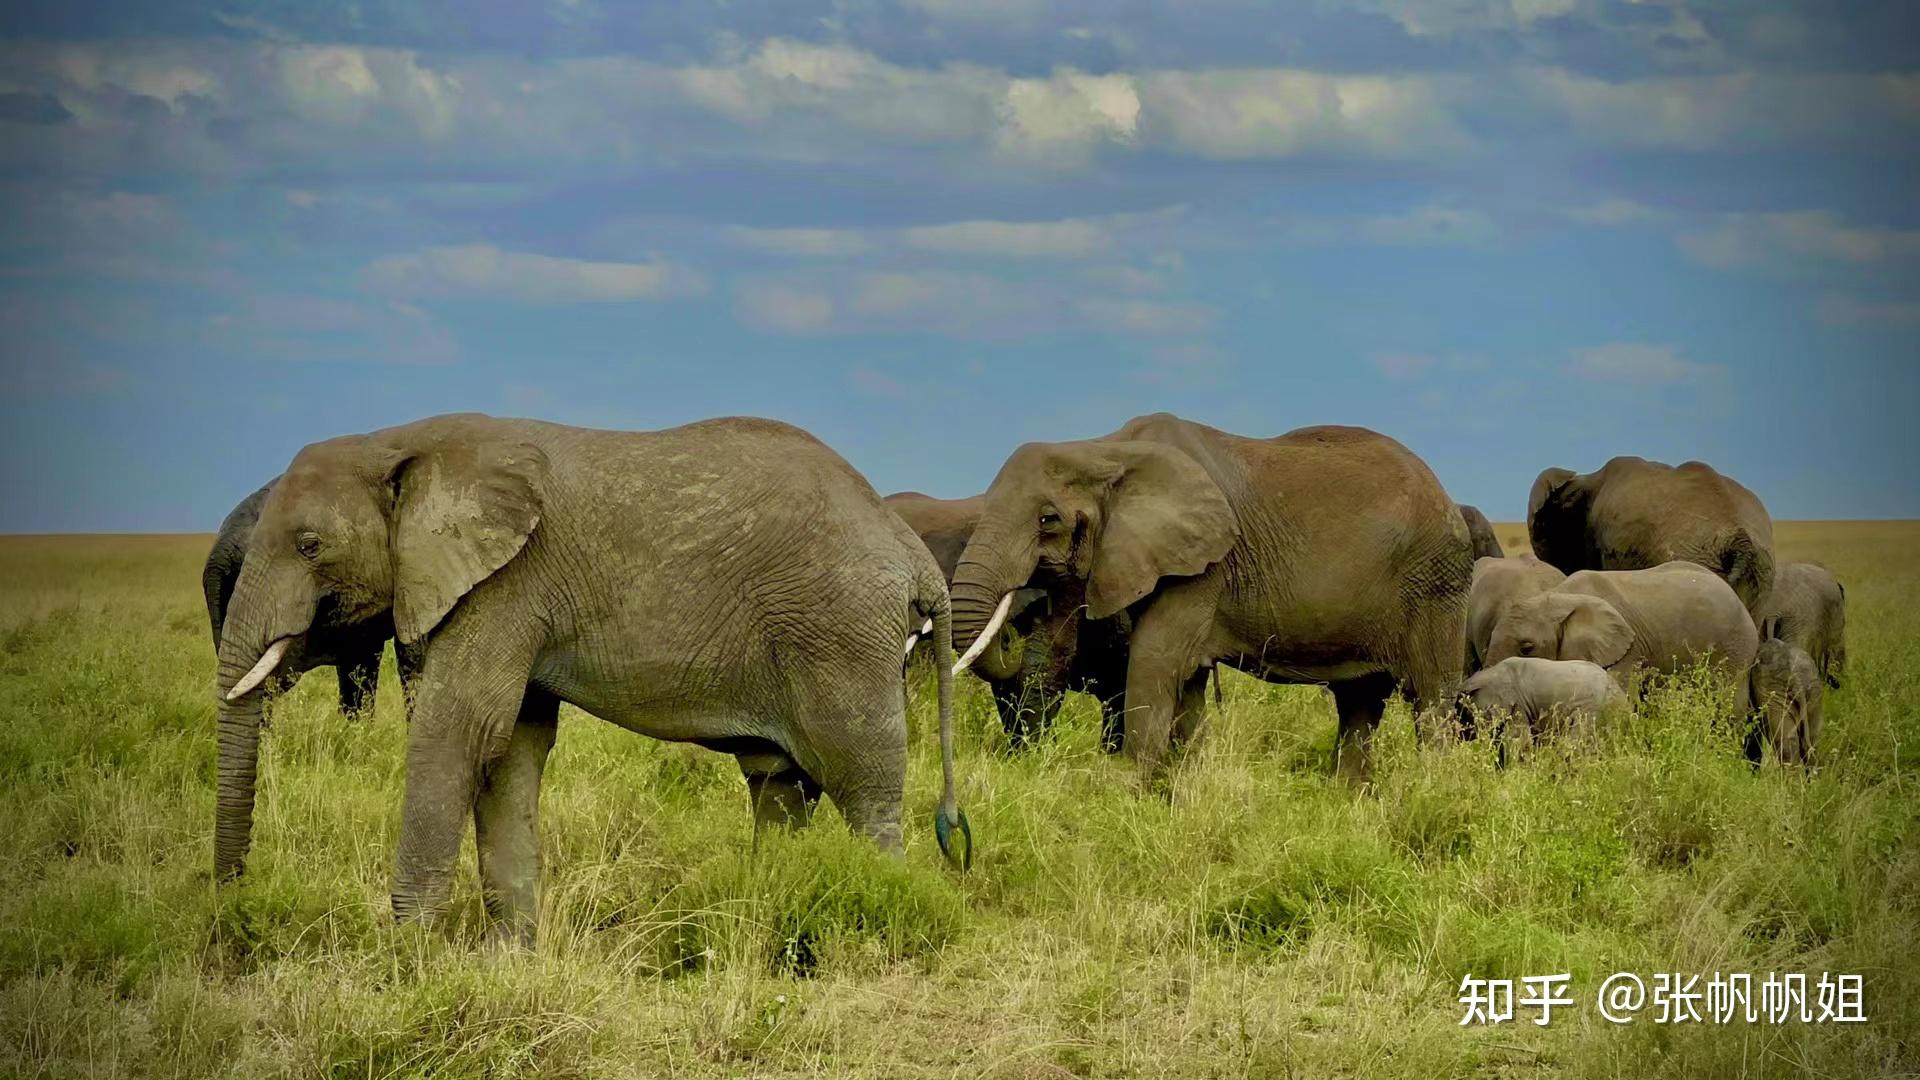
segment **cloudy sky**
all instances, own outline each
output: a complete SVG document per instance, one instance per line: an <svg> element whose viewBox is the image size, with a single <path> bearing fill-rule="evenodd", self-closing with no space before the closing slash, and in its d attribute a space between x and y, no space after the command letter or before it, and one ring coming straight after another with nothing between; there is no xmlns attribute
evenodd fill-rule
<svg viewBox="0 0 1920 1080"><path fill-rule="evenodd" d="M643 429L726 413L776 416L809 427L886 490L976 493L1019 441L1100 435L1138 413L1165 409L1249 435L1335 421L1378 428L1420 452L1457 498L1514 520L1540 467L1593 468L1614 453L1712 461L1755 487L1778 517L1920 516L1920 205L1920 8L1907 0L1332 0L1079 4L1041 0L835 0L786 3L384 0L159 5L114 2L6 6L0 29L0 530L205 530L308 441L458 409Z"/></svg>

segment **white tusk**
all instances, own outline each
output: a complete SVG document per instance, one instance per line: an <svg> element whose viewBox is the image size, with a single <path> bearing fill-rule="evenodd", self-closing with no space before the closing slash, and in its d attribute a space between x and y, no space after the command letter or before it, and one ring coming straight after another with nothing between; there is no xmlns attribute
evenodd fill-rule
<svg viewBox="0 0 1920 1080"><path fill-rule="evenodd" d="M1010 590L1001 599L983 630L962 656L955 663L953 673L957 675L967 670L987 648L989 643L999 631L1008 613L1014 593Z"/></svg>
<svg viewBox="0 0 1920 1080"><path fill-rule="evenodd" d="M290 645L291 638L282 638L272 643L254 666L226 695L226 701L232 702L252 691L270 675L280 663Z"/></svg>
<svg viewBox="0 0 1920 1080"><path fill-rule="evenodd" d="M903 658L911 655L913 650L920 638L931 633L933 625L931 619L928 619L920 630L907 636L903 653Z"/></svg>

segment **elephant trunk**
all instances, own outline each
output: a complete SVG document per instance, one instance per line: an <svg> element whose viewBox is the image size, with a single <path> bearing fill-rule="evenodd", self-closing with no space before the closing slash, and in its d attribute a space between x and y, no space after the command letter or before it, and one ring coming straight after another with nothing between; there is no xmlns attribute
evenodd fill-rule
<svg viewBox="0 0 1920 1080"><path fill-rule="evenodd" d="M953 644L969 665L984 649L982 634L997 632L999 626L988 627L997 617L1003 622L1012 603L1014 592L1026 584L1037 563L1037 553L1012 558L1006 553L1015 549L994 532L989 532L982 523L959 559L950 587L953 616Z"/></svg>
<svg viewBox="0 0 1920 1080"><path fill-rule="evenodd" d="M256 795L259 734L263 716L263 685L284 658L294 638L306 631L315 605L310 592L293 574L271 582L261 560L247 562L236 585L223 627L217 679L217 775L215 857L215 880L226 880L241 874L250 845ZM268 598L277 592L283 597L279 604L270 603Z"/></svg>

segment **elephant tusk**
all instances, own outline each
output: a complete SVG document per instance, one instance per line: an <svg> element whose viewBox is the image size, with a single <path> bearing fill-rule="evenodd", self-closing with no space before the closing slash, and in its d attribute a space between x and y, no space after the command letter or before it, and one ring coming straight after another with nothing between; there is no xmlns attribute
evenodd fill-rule
<svg viewBox="0 0 1920 1080"><path fill-rule="evenodd" d="M919 631L911 633L907 636L903 653L903 658L910 656L920 638L931 633L933 625L932 620L928 619Z"/></svg>
<svg viewBox="0 0 1920 1080"><path fill-rule="evenodd" d="M986 649L1000 629L1006 618L1013 598L1013 591L1004 594L985 627L966 651L955 663L953 673L957 675L967 670Z"/></svg>
<svg viewBox="0 0 1920 1080"><path fill-rule="evenodd" d="M282 638L271 644L251 670L236 683L226 696L228 702L235 701L252 691L272 673L282 660L291 643L291 638Z"/></svg>

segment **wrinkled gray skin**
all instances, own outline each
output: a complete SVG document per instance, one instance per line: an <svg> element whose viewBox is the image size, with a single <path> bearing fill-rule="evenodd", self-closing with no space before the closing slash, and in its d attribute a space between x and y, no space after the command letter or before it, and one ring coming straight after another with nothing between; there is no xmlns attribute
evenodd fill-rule
<svg viewBox="0 0 1920 1080"><path fill-rule="evenodd" d="M340 708L346 716L353 719L369 709L377 689L382 652L393 633L391 616L380 616L355 624L340 625L328 611L319 611L308 634L300 635L276 670L272 683L275 693L284 692L309 670L329 666L335 669ZM203 569L203 590L217 654L228 605L242 568L252 531L277 476L238 504L223 521ZM412 650L398 649L395 656L404 684L410 683L414 674Z"/></svg>
<svg viewBox="0 0 1920 1080"><path fill-rule="evenodd" d="M397 918L430 917L445 908L468 814L472 815L487 906L504 928L531 938L540 863L536 818L540 782L561 701L639 733L735 754L745 775L757 827L805 823L824 792L856 831L897 850L907 744L899 657L907 634L932 618L937 650L950 651L949 611L939 570L921 543L842 459L803 431L778 422L730 417L657 432L610 432L463 413L314 444L303 449L264 501L228 611L221 647L216 877L239 873L250 840L261 694L233 692L274 642L308 633L324 604L351 621L391 617L399 640L423 654L408 733L406 783L393 898ZM938 710L946 781L935 829L943 844L961 822L952 795L950 678L940 679Z"/></svg>
<svg viewBox="0 0 1920 1080"><path fill-rule="evenodd" d="M1751 666L1758 643L1756 629L1741 600L1722 579L1691 562L1673 561L1651 569L1630 571L1583 571L1570 575L1558 588L1515 603L1495 626L1486 656L1489 667L1513 656L1587 660L1607 669L1624 687L1636 671L1680 672L1708 658L1724 677L1742 674Z"/></svg>
<svg viewBox="0 0 1920 1080"><path fill-rule="evenodd" d="M1084 607L1089 621L1131 616L1125 696L1125 749L1148 781L1162 777L1171 750L1202 730L1208 670L1220 662L1276 683L1330 683L1340 719L1335 771L1353 782L1368 777L1370 737L1396 684L1414 698L1417 716L1450 715L1460 673L1471 559L1466 525L1427 466L1398 442L1362 428L1315 426L1270 439L1246 439L1163 413L1137 418L1107 437L1076 442L1027 444L1014 451L986 493L986 506L951 583L956 647L979 637L1001 597L1027 586L1046 588L1057 610Z"/></svg>
<svg viewBox="0 0 1920 1080"><path fill-rule="evenodd" d="M1465 673L1470 675L1486 666L1486 656L1495 625L1515 603L1554 589L1566 580L1566 574L1528 554L1509 557L1480 557L1474 563L1466 629L1467 647Z"/></svg>
<svg viewBox="0 0 1920 1080"><path fill-rule="evenodd" d="M1847 662L1845 638L1845 589L1835 576L1822 565L1804 562L1784 562L1777 568L1772 591L1764 607L1761 622L1771 621L1777 625L1777 637L1807 653L1830 688L1841 688Z"/></svg>
<svg viewBox="0 0 1920 1080"><path fill-rule="evenodd" d="M1751 615L1760 611L1773 582L1774 562L1771 518L1753 492L1701 462L1690 461L1676 467L1636 457L1611 458L1599 471L1579 475L1561 468L1546 469L1536 478L1529 497L1528 530L1534 555L1570 574L1580 570L1629 570L1649 568L1674 560L1687 560L1715 572L1730 584Z"/></svg>
<svg viewBox="0 0 1920 1080"><path fill-rule="evenodd" d="M1487 557L1501 558L1505 553L1495 534L1492 524L1478 508L1469 504L1458 504L1458 509L1468 528L1473 557L1477 559Z"/></svg>
<svg viewBox="0 0 1920 1080"><path fill-rule="evenodd" d="M1102 714L1102 746L1109 754L1121 750L1124 729L1119 705L1124 692L1128 621L1124 613L1108 620L1085 621L1083 606L1056 613L1045 589L1018 589L1005 624L971 670L990 685L1002 724L1013 747L1024 747L1050 727L1068 692L1086 692L1098 701ZM888 495L884 501L923 539L949 581L985 506L984 495L946 501L912 491Z"/></svg>
<svg viewBox="0 0 1920 1080"><path fill-rule="evenodd" d="M1803 649L1772 636L1760 643L1755 661L1749 673L1748 691L1755 722L1744 745L1747 758L1757 766L1763 760L1762 739L1771 745L1781 765L1813 766L1822 720L1824 687L1816 663Z"/></svg>
<svg viewBox="0 0 1920 1080"><path fill-rule="evenodd" d="M1522 731L1535 740L1555 736L1612 708L1626 707L1627 697L1608 671L1592 662L1513 656L1476 673L1461 685L1461 710L1495 721L1502 762L1505 758L1507 725L1517 721Z"/></svg>

